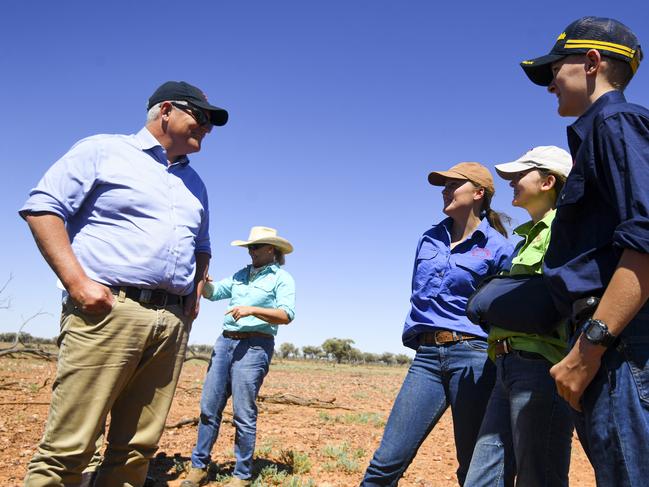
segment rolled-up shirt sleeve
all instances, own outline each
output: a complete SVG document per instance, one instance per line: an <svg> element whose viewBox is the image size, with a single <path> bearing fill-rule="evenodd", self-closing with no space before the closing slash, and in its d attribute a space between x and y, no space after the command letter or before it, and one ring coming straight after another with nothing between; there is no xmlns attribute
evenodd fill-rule
<svg viewBox="0 0 649 487"><path fill-rule="evenodd" d="M205 253L211 255L211 246L209 232L209 203L206 189L201 197L201 201L203 205L203 211L201 223L196 237L195 246L195 253Z"/></svg>
<svg viewBox="0 0 649 487"><path fill-rule="evenodd" d="M600 132L596 149L600 154L601 168L602 173L598 183L607 185L606 192L611 198L610 204L618 213L619 222L613 234L613 244L618 247L631 249L643 253L649 253L649 192L646 187L649 182L649 123L647 119L633 113L625 112L606 118L598 128Z"/></svg>
<svg viewBox="0 0 649 487"><path fill-rule="evenodd" d="M97 179L100 146L95 143L91 143L86 140L82 140L75 145L61 158L51 166L35 188L31 190L28 200L19 211L20 216L24 218L27 214L43 212L56 214L65 221L78 211L89 192L93 189Z"/></svg>
<svg viewBox="0 0 649 487"><path fill-rule="evenodd" d="M276 308L286 311L289 321L293 321L295 314L295 282L291 275L287 272L283 272L279 271L275 289Z"/></svg>
<svg viewBox="0 0 649 487"><path fill-rule="evenodd" d="M233 280L232 276L221 280L213 284L214 288L212 295L207 299L214 301L231 298L232 294Z"/></svg>

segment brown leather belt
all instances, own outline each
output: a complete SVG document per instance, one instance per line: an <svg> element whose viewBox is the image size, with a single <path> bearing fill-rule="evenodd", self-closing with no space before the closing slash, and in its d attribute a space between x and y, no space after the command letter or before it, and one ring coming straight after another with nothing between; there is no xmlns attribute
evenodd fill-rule
<svg viewBox="0 0 649 487"><path fill-rule="evenodd" d="M495 342L494 349L495 355L498 356L505 355L511 352L512 350L507 340L500 340Z"/></svg>
<svg viewBox="0 0 649 487"><path fill-rule="evenodd" d="M242 340L252 338L274 338L273 335L268 334L260 332L241 332L223 331L223 336L231 339Z"/></svg>
<svg viewBox="0 0 649 487"><path fill-rule="evenodd" d="M496 356L502 356L513 352L517 353L521 357L536 360L548 360L542 355L534 352L530 352L512 349L507 339L497 341L494 343L494 351Z"/></svg>
<svg viewBox="0 0 649 487"><path fill-rule="evenodd" d="M110 287L111 291L114 295L119 295L120 291L124 291L125 296L133 300L145 305L161 307L170 306L178 304L182 305L183 301L183 296L172 294L166 291L157 289L153 290L149 289L145 289L129 286L122 286L120 287Z"/></svg>
<svg viewBox="0 0 649 487"><path fill-rule="evenodd" d="M418 339L420 345L442 345L455 343L463 341L476 339L477 337L472 335L464 334L452 331L443 330L439 330L434 332L428 332L419 334Z"/></svg>

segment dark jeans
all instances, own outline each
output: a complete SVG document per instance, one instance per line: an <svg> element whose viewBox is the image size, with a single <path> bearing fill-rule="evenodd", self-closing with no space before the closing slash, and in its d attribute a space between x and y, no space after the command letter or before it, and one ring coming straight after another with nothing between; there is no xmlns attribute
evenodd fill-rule
<svg viewBox="0 0 649 487"><path fill-rule="evenodd" d="M554 487L567 486L570 460L573 425L569 406L558 394L555 383L549 373L551 363L541 357L536 358L524 352L513 351L496 359L497 379L486 411L465 484L468 487L500 487L513 485L516 473L516 485L523 487Z"/></svg>
<svg viewBox="0 0 649 487"><path fill-rule="evenodd" d="M623 331L617 346L613 346L603 355L600 369L582 397L583 414L574 411L576 428L585 450L594 469L598 486L646 486L649 482L649 306L645 306Z"/></svg>
<svg viewBox="0 0 649 487"><path fill-rule="evenodd" d="M463 484L469 465L485 408L495 380L495 368L486 353L487 343L481 339L440 346L420 346L411 365L387 422L382 440L368 467L361 486L395 486L414 457L419 447L450 404L452 410L456 450L459 466L457 473L459 484Z"/></svg>

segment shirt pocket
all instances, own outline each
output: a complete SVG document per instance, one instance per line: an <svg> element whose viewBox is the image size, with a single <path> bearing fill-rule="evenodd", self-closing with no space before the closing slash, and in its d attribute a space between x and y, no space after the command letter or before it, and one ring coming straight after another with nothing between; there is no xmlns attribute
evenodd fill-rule
<svg viewBox="0 0 649 487"><path fill-rule="evenodd" d="M460 271L465 273L465 279L468 278L479 279L486 276L489 272L489 264L487 260L474 258L475 259L461 259L456 261L456 265Z"/></svg>
<svg viewBox="0 0 649 487"><path fill-rule="evenodd" d="M274 280L266 278L260 278L262 279L257 279L249 284L250 298L252 302L251 305L255 305L265 307L274 307L274 287L275 283Z"/></svg>
<svg viewBox="0 0 649 487"><path fill-rule="evenodd" d="M422 247L417 255L414 275L413 280L413 294L420 294L425 296L429 296L435 288L439 286L443 272L444 263L440 261L439 250L431 247Z"/></svg>
<svg viewBox="0 0 649 487"><path fill-rule="evenodd" d="M526 273L535 273L540 271L543 259L545 254L545 250L541 242L539 247L533 242L523 251L512 259L511 274L515 274L519 271Z"/></svg>
<svg viewBox="0 0 649 487"><path fill-rule="evenodd" d="M578 204L583 200L585 193L584 177L580 174L572 174L567 180L557 201L557 213L554 219L568 221L575 221L579 216L579 210L583 205Z"/></svg>
<svg viewBox="0 0 649 487"><path fill-rule="evenodd" d="M448 290L451 295L467 299L475 290L479 282L490 273L489 261L484 259L464 257L456 260L455 267L451 270L452 274L447 281Z"/></svg>

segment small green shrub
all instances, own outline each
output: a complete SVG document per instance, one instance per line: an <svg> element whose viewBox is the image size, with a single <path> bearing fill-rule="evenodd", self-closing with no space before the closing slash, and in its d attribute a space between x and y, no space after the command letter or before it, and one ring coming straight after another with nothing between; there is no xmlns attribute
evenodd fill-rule
<svg viewBox="0 0 649 487"><path fill-rule="evenodd" d="M282 450L280 453L280 461L290 467L292 472L297 474L308 473L311 469L312 465L309 457L306 453L300 452L293 450Z"/></svg>

